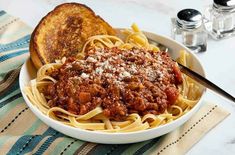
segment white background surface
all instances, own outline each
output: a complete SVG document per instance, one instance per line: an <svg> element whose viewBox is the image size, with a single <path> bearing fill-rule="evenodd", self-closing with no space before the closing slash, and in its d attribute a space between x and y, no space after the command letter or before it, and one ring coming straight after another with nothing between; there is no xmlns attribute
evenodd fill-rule
<svg viewBox="0 0 235 155"><path fill-rule="evenodd" d="M170 18L176 15L179 10L186 8L193 8L203 12L206 6L212 4L212 0L195 0L197 1L189 0L82 0L77 2L84 3L95 11L99 15L114 27L129 27L133 22L137 23L142 30L165 35L170 36ZM235 95L235 37L219 41L208 39L208 50L204 53L197 54L203 65L207 74L207 78L231 94ZM194 146L188 153L193 155L202 154L235 154L235 104L209 91L206 96L206 100L212 102L216 103L232 113L231 115L213 129ZM33 27L35 27L41 18L57 4L64 2L64 0L13 0L9 1L4 0L0 0L0 8L15 16L20 17L24 22Z"/></svg>

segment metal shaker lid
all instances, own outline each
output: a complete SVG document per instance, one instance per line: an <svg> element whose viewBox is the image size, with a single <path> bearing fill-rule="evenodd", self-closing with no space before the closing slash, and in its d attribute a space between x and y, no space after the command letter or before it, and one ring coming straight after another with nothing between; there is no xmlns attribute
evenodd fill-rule
<svg viewBox="0 0 235 155"><path fill-rule="evenodd" d="M213 7L222 11L231 11L235 10L235 0L214 0Z"/></svg>
<svg viewBox="0 0 235 155"><path fill-rule="evenodd" d="M202 23L202 14L198 11L194 9L184 9L178 12L176 22L177 20L177 24L180 28L187 29L192 29L200 27Z"/></svg>

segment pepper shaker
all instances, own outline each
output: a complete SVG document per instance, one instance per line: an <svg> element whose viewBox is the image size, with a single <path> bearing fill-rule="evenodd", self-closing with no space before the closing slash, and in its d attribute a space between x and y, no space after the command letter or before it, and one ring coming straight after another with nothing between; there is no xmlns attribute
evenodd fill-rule
<svg viewBox="0 0 235 155"><path fill-rule="evenodd" d="M214 0L213 3L213 5L208 7L205 12L205 25L206 29L208 32L212 37L213 38L217 40L230 37L234 35L235 35L235 0Z"/></svg>
<svg viewBox="0 0 235 155"><path fill-rule="evenodd" d="M206 51L207 47L207 34L204 28L203 23L203 19L202 14L198 11L194 9L185 9L180 11L179 11L176 18L172 18L171 23L172 21L172 38L182 43L186 46L191 49L195 52L202 52Z"/></svg>

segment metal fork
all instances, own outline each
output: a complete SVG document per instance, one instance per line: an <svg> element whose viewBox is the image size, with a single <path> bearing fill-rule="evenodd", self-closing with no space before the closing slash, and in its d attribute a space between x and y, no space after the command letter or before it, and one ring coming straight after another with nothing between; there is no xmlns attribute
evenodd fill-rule
<svg viewBox="0 0 235 155"><path fill-rule="evenodd" d="M183 65L179 63L178 64L181 71L182 72L199 83L207 88L208 88L213 91L226 98L234 102L235 104L235 97L234 97L215 84L210 81L204 77L190 69ZM160 48L161 51L166 51L166 52L170 50L166 47L166 46L159 43L154 40L155 39L148 38L149 43L152 43L156 45Z"/></svg>

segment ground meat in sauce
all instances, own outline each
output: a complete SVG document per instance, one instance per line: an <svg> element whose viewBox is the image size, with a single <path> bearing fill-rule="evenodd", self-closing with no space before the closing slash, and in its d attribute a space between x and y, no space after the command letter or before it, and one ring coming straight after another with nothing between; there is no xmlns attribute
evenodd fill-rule
<svg viewBox="0 0 235 155"><path fill-rule="evenodd" d="M134 48L130 50L121 50L117 48L107 48L103 49L92 49L88 51L84 60L77 60L74 58L68 58L64 64L58 69L54 70L48 74L57 80L56 83L48 85L44 92L49 104L51 107L58 106L75 114L85 114L98 106L102 106L104 115L114 120L123 120L128 114L135 113L142 115L149 114L147 113L156 114L163 113L166 108L175 102L179 94L177 89L177 85L182 83L182 78L181 73L177 65L169 56L166 52L157 52Z"/></svg>

